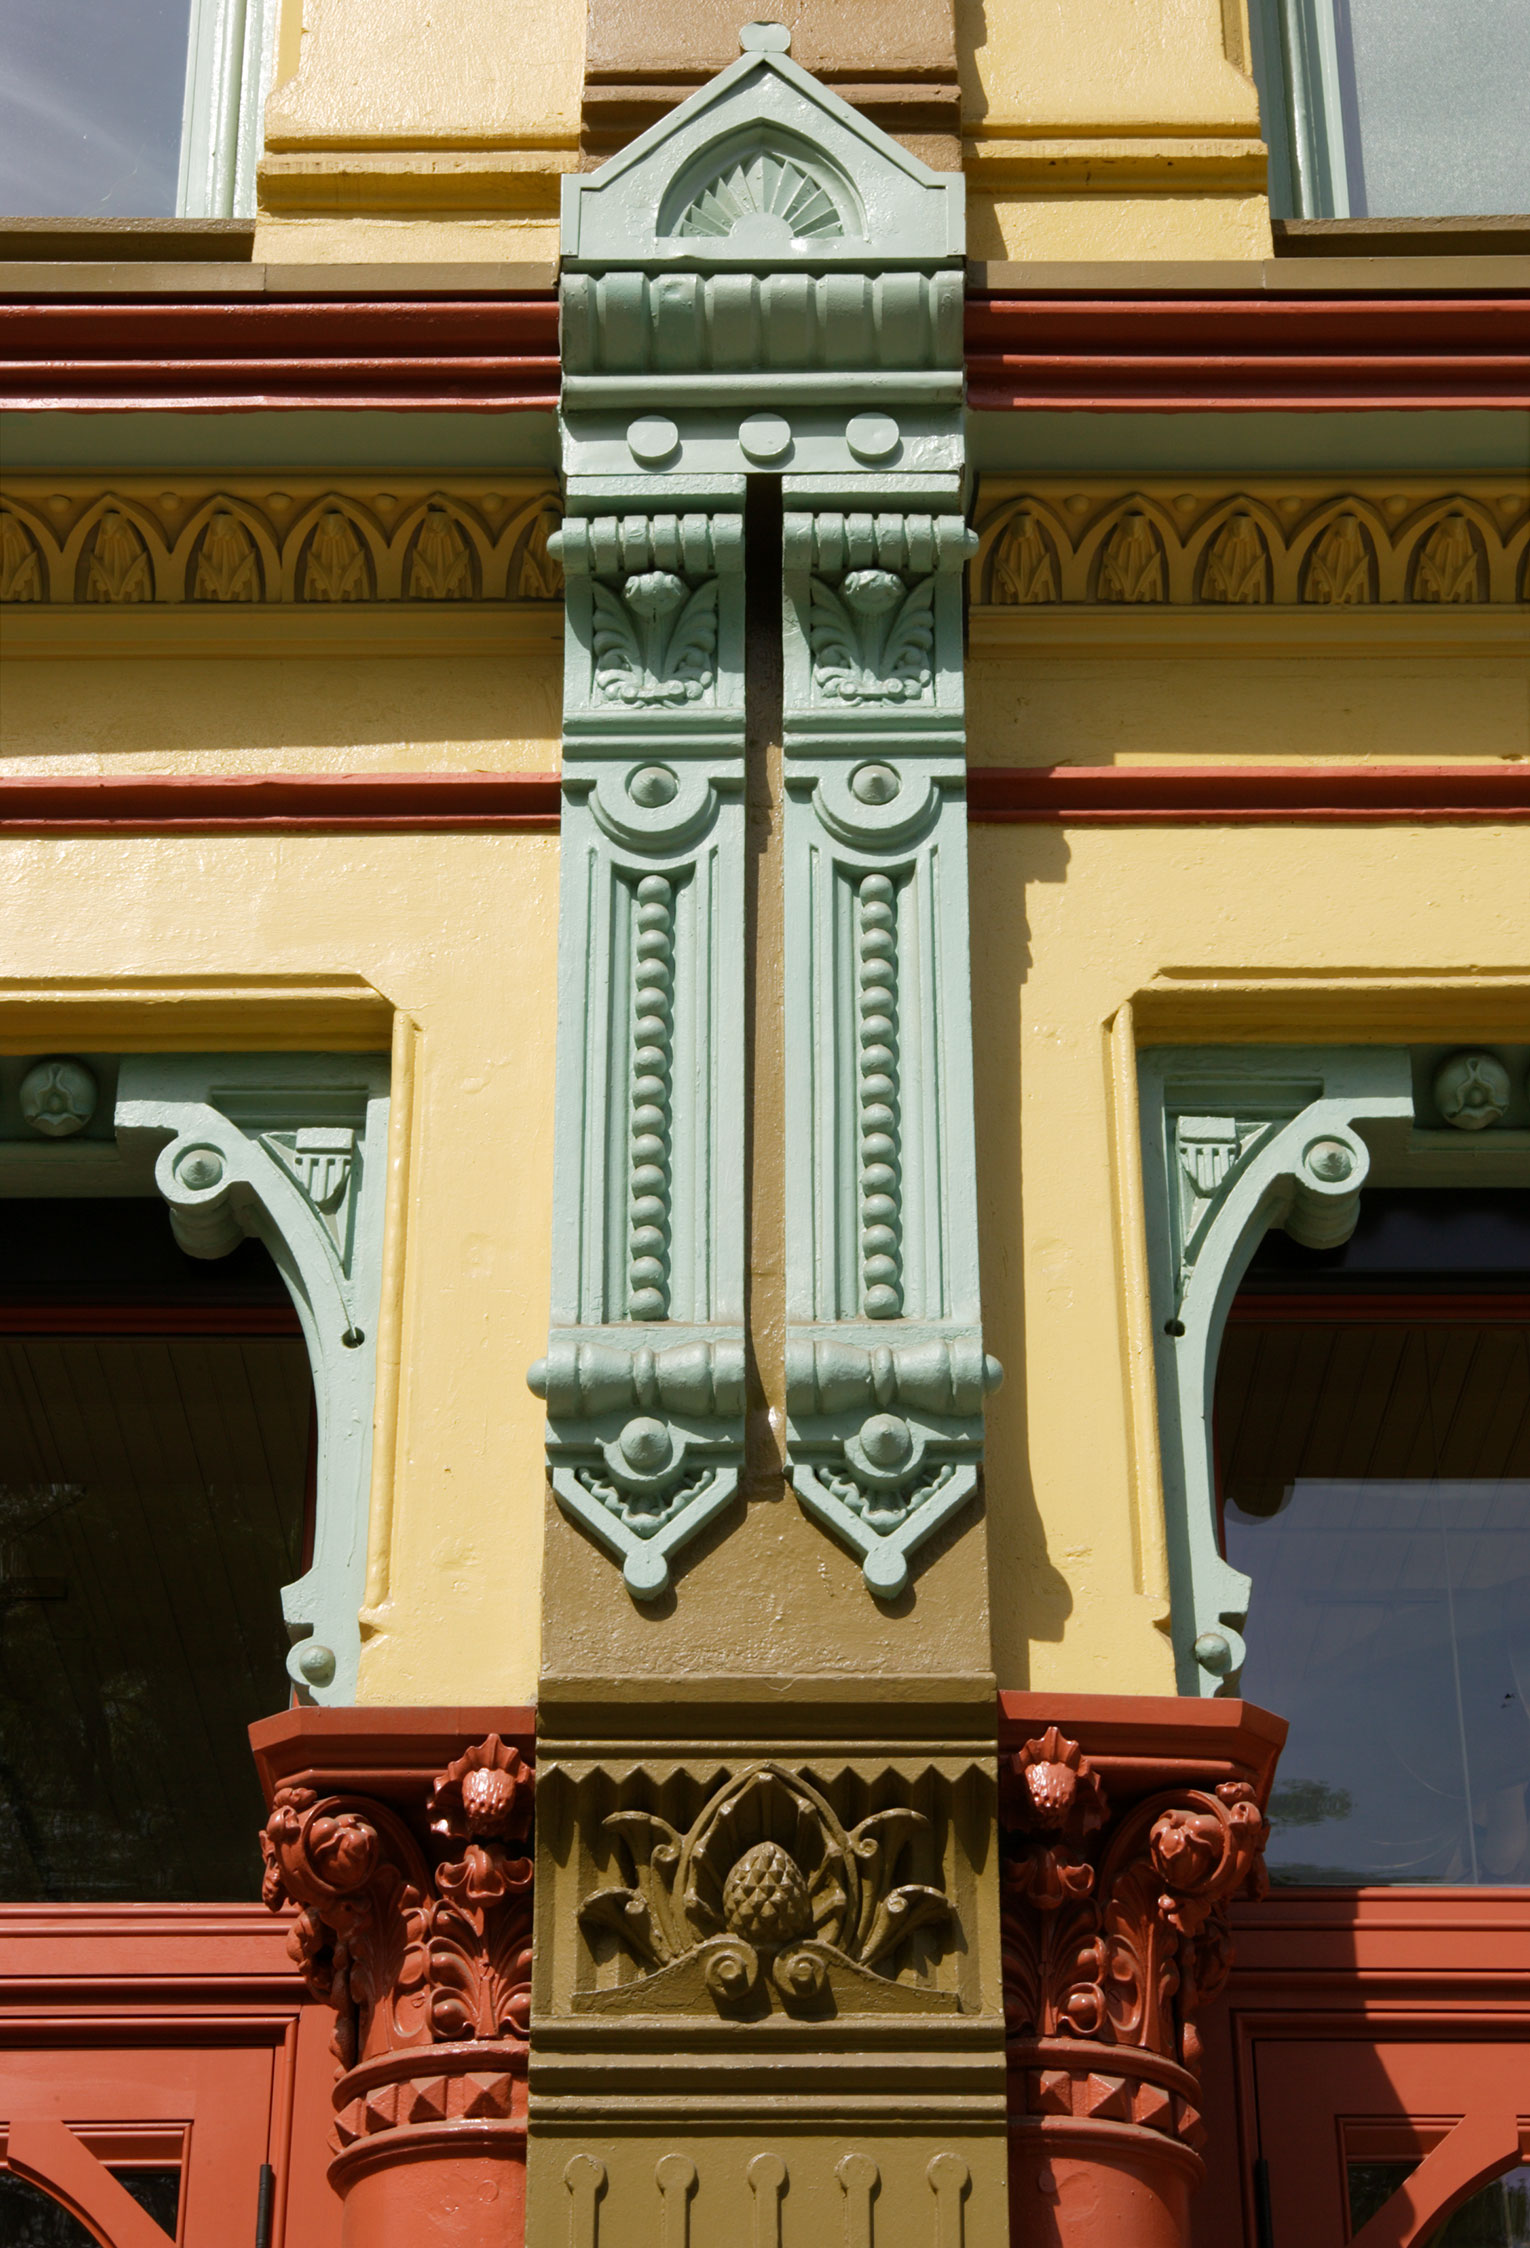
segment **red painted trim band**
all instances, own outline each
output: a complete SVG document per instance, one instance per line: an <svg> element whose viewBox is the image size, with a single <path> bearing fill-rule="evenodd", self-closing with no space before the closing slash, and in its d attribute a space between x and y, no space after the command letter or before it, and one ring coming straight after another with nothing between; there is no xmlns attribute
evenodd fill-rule
<svg viewBox="0 0 1530 2248"><path fill-rule="evenodd" d="M561 806L560 778L555 774L390 773L332 776L270 774L213 778L155 774L121 778L0 778L0 834L366 832L557 828ZM1530 820L1530 766L1526 766L1294 768L975 768L968 775L968 819L981 824L1152 825L1395 823Z"/></svg>
<svg viewBox="0 0 1530 2248"><path fill-rule="evenodd" d="M1519 408L1530 406L1530 294L1517 296L1436 298L1178 297L1123 295L1097 298L975 297L965 312L969 403L978 410L1209 411Z"/></svg>
<svg viewBox="0 0 1530 2248"><path fill-rule="evenodd" d="M232 409L326 407L494 411L553 410L559 391L558 308L551 295L482 301L440 300L185 303L0 303L0 402L18 409L227 411Z"/></svg>
<svg viewBox="0 0 1530 2248"><path fill-rule="evenodd" d="M1316 824L1530 819L1530 765L1505 766L1200 768L1131 767L975 768L968 775L968 819L982 823L1028 822L1075 825Z"/></svg>
<svg viewBox="0 0 1530 2248"><path fill-rule="evenodd" d="M148 775L131 778L0 779L0 833L181 833L425 831L488 828L556 828L560 812L560 784L557 774L402 774L330 776L260 775L215 778Z"/></svg>

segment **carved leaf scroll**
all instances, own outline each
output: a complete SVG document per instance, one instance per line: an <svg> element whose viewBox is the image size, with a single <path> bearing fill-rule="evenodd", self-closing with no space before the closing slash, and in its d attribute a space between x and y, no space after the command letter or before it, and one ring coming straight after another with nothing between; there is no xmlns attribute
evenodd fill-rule
<svg viewBox="0 0 1530 2248"><path fill-rule="evenodd" d="M1150 1797L1115 1821L1100 1776L1078 1746L1053 1727L1008 1759L1001 1775L1003 1946L1007 2025L1011 2038L1081 2038L1156 2054L1194 2072L1202 2054L1195 2014L1223 1987L1231 1955L1226 1908L1237 1895L1262 1895L1268 1826L1251 1786L1237 1780Z"/></svg>
<svg viewBox="0 0 1530 2248"><path fill-rule="evenodd" d="M602 2010L646 2010L693 2003L705 1993L724 2014L823 2014L837 2011L950 2010L956 2002L948 1994L894 1984L876 1970L893 1959L916 1928L949 1920L953 1906L940 1887L896 1878L909 1846L928 1829L924 1815L906 1804L880 1810L846 1830L823 1793L781 1765L765 1761L747 1767L714 1792L686 1833L649 1811L615 1812L604 1824L622 1862L622 1879L588 1896L579 1914L586 1927L608 1929L645 1972L637 1983L593 1995Z"/></svg>
<svg viewBox="0 0 1530 2248"><path fill-rule="evenodd" d="M811 580L808 626L815 686L827 697L851 703L912 702L928 699L933 673L935 579L921 575L910 589L896 571L869 568L847 572L836 590L820 577Z"/></svg>
<svg viewBox="0 0 1530 2248"><path fill-rule="evenodd" d="M593 579L595 682L600 693L623 705L682 705L697 701L714 685L718 630L718 583L712 577L693 588L675 571L651 570L628 575L618 590Z"/></svg>

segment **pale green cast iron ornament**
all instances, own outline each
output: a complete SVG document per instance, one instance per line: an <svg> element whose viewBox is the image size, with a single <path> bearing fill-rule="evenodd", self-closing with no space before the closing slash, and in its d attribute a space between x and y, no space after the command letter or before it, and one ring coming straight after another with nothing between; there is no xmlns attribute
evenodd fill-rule
<svg viewBox="0 0 1530 2248"><path fill-rule="evenodd" d="M551 1343L530 1379L547 1403L549 1466L558 1503L618 1559L635 1597L664 1591L675 1553L733 1501L743 1452L743 502L746 474L779 474L786 499L787 747L789 1163L805 1185L789 1242L788 1398L792 1480L805 1508L862 1558L869 1587L890 1596L906 1583L911 1553L973 1496L981 1454L983 1397L999 1374L980 1346L972 1152L961 664L961 574L968 552L962 408L963 182L930 171L790 61L784 26L745 25L741 59L599 170L564 182L561 411L568 514L559 544L567 585L557 1170Z"/></svg>

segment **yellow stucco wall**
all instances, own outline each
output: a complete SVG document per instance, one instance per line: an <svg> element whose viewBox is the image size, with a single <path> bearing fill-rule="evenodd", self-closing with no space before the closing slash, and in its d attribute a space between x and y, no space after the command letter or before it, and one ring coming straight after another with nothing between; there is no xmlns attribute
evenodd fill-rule
<svg viewBox="0 0 1530 2248"><path fill-rule="evenodd" d="M557 263L558 179L577 165L584 44L584 0L517 0L516 8L487 11L474 0L284 0L276 83L267 103L255 257L280 262L457 260Z"/></svg>
<svg viewBox="0 0 1530 2248"><path fill-rule="evenodd" d="M1521 1037L1530 995L1530 827L1471 826L1092 828L975 826L971 839L976 1080L985 1339L1010 1376L989 1407L986 1472L996 1667L1005 1687L1172 1692L1158 1480L1141 1318L1131 1318L1126 1287L1140 1231L1133 1218L1130 1167L1138 1159L1112 1072L1112 1025L1154 1043Z"/></svg>
<svg viewBox="0 0 1530 2248"><path fill-rule="evenodd" d="M1019 260L1258 259L1272 251L1258 100L1252 77L1245 0L1051 0L1022 7L989 0L956 0L969 196L969 253L975 258Z"/></svg>
<svg viewBox="0 0 1530 2248"><path fill-rule="evenodd" d="M490 1703L532 1699L536 1684L543 1500L542 1408L524 1387L523 1370L546 1346L557 903L555 834L376 835L6 840L0 847L6 904L0 1040L9 1052L96 1050L388 1047L396 1013L414 1025L414 1095L405 1204L401 1353L390 1551L371 1557L391 1585L363 1651L363 1700Z"/></svg>
<svg viewBox="0 0 1530 2248"><path fill-rule="evenodd" d="M268 102L255 257L270 261L498 260L556 264L559 178L578 167L585 0L529 0L495 16L468 0L285 0L276 85ZM992 259L1258 259L1271 254L1263 140L1249 58L1246 0L955 0L973 257ZM763 0L739 15L782 16L785 0Z"/></svg>
<svg viewBox="0 0 1530 2248"><path fill-rule="evenodd" d="M562 672L562 606L550 603L531 613L420 614L418 607L284 612L28 610L7 612L0 638L6 652L0 771L99 774L146 771L194 773L484 770L549 772L558 766Z"/></svg>

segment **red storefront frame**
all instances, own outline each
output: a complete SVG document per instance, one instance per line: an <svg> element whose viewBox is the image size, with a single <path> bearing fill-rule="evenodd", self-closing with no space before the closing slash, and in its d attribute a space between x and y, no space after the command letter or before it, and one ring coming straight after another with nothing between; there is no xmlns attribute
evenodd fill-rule
<svg viewBox="0 0 1530 2248"><path fill-rule="evenodd" d="M1530 1891L1522 1889L1294 1888L1232 1909L1235 1963L1227 1992L1202 2019L1208 2178L1194 2205L1194 2248L1339 2248L1351 2239L1367 2248L1422 2248L1459 2204L1530 2150ZM1416 2161L1419 2171L1359 2233L1350 2234L1344 2188L1347 2161Z"/></svg>
<svg viewBox="0 0 1530 2248"><path fill-rule="evenodd" d="M338 2248L340 2205L328 2183L332 2014L308 2000L286 1945L291 1915L271 1915L259 1904L111 1905L0 1905L0 2113L8 2167L61 2200L107 2248L162 2248L165 2237L111 2175L113 2167L182 2166L180 2248ZM266 2165L266 2240L257 2233Z"/></svg>

